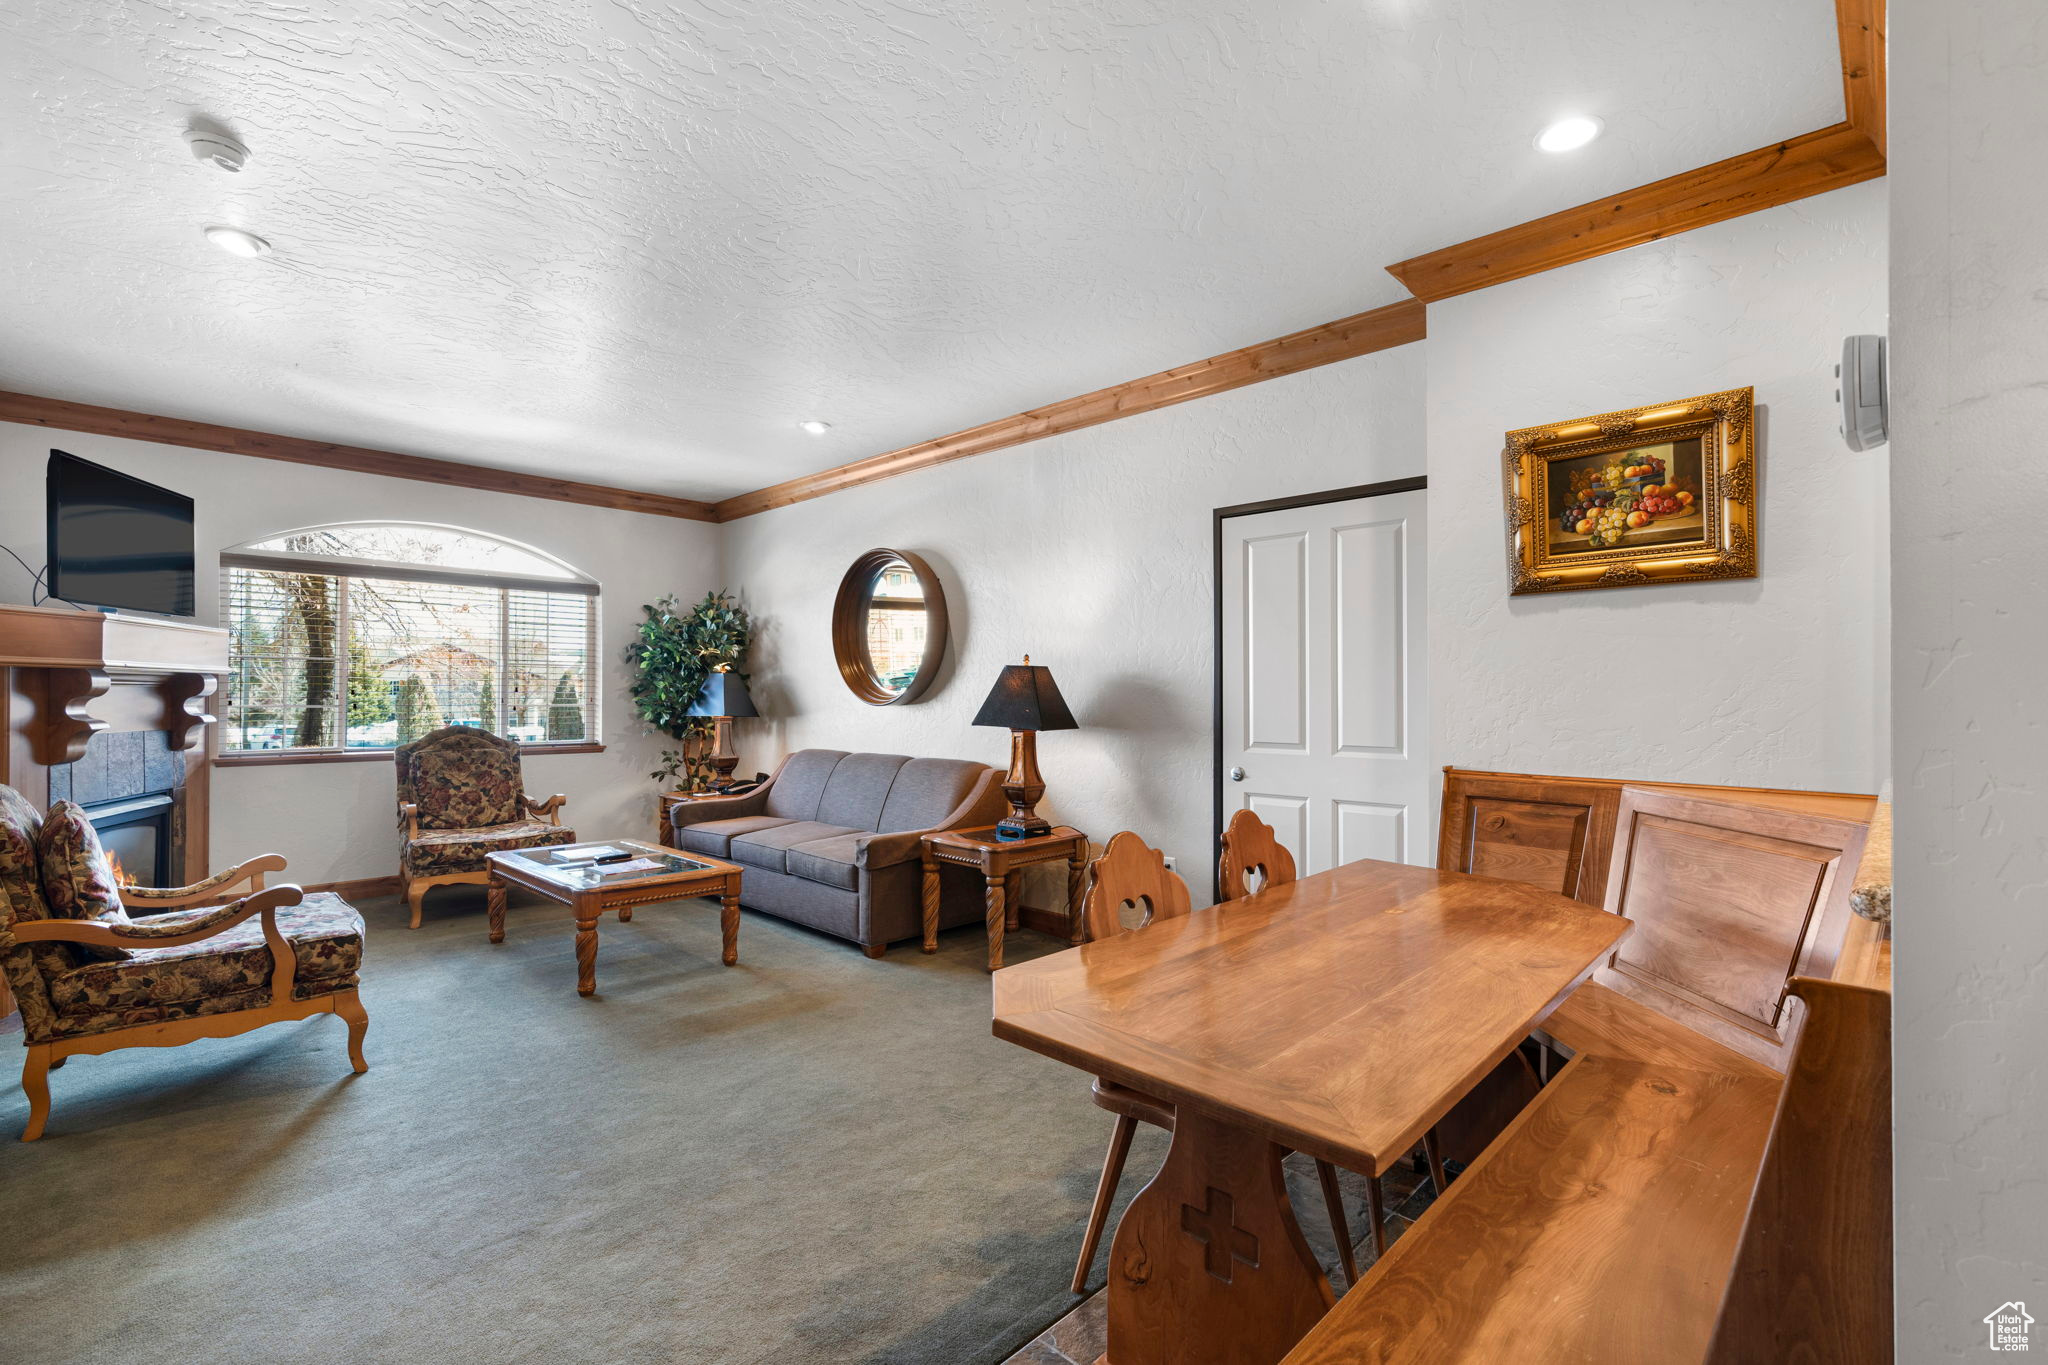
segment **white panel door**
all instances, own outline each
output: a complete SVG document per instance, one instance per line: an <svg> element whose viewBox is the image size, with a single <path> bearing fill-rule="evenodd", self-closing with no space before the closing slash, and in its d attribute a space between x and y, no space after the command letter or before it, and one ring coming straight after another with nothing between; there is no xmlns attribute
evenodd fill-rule
<svg viewBox="0 0 2048 1365"><path fill-rule="evenodd" d="M1227 518L1222 522L1222 800L1225 822L1236 809L1248 808L1273 827L1304 875L1364 858L1430 864L1424 668L1424 491L1413 491Z"/></svg>

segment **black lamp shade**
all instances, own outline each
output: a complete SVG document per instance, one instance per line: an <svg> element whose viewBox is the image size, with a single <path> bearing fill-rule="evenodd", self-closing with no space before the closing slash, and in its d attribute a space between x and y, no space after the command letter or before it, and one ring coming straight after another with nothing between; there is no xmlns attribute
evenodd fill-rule
<svg viewBox="0 0 2048 1365"><path fill-rule="evenodd" d="M687 708L686 715L694 717L754 717L759 714L739 676L731 672L715 672L710 675L699 698Z"/></svg>
<svg viewBox="0 0 2048 1365"><path fill-rule="evenodd" d="M972 723L976 725L1035 731L1075 729L1079 727L1053 679L1048 667L1025 664L1005 666Z"/></svg>

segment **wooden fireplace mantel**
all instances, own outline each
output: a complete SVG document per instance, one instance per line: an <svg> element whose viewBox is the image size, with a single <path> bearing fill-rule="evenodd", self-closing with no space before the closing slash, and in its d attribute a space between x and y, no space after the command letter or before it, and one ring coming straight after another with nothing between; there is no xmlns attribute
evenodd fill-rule
<svg viewBox="0 0 2048 1365"><path fill-rule="evenodd" d="M137 715L121 727L165 730L173 750L195 748L212 717L205 706L230 664L227 631L190 623L87 612L74 609L0 604L0 668L31 671L38 686L12 689L33 702L36 714L15 732L25 736L35 761L46 766L74 762L82 756L92 736L113 723L93 706L120 682L126 695L147 687L155 717ZM115 710L133 712L136 705L124 697Z"/></svg>

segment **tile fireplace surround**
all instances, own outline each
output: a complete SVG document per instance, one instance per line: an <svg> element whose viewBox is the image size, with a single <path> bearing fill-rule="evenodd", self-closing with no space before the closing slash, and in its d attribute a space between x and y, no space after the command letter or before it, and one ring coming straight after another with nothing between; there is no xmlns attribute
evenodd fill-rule
<svg viewBox="0 0 2048 1365"><path fill-rule="evenodd" d="M49 801L71 800L84 808L108 850L120 859L124 872L140 885L174 885L182 882L187 762L185 753L171 749L164 731L101 732L89 742L85 753L77 762L52 767L49 772Z"/></svg>

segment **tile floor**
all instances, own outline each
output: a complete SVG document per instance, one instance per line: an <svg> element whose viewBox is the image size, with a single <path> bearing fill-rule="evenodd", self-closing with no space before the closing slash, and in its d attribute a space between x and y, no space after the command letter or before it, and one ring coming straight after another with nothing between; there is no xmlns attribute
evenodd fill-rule
<svg viewBox="0 0 2048 1365"><path fill-rule="evenodd" d="M1106 1349L1106 1300L1099 1287L1088 1298L1003 1365L1093 1365ZM1286 1161L1290 1197L1309 1243L1316 1252L1339 1296L1349 1288L1339 1264L1312 1161L1297 1154ZM1416 1172L1413 1162L1402 1162L1382 1182L1387 1211L1386 1225L1389 1245L1409 1229L1435 1199L1435 1190L1426 1172ZM1372 1265L1377 1256L1364 1227L1365 1189L1363 1178L1348 1172L1339 1172L1347 1219L1356 1239L1355 1256L1362 1274ZM1091 1283L1098 1283L1107 1255L1106 1247L1098 1256ZM1125 1181L1150 1178L1127 1170Z"/></svg>

